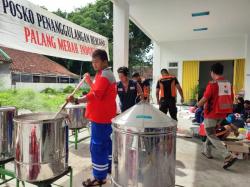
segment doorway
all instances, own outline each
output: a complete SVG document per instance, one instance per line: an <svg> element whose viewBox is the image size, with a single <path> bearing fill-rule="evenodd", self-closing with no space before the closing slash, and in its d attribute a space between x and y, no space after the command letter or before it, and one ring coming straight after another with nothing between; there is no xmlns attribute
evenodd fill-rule
<svg viewBox="0 0 250 187"><path fill-rule="evenodd" d="M211 82L210 70L211 66L215 63L217 62L221 63L224 67L224 75L225 79L230 81L233 85L234 65L234 60L220 60L218 61L200 61L199 74L199 98L201 98L202 97L207 85L210 80Z"/></svg>

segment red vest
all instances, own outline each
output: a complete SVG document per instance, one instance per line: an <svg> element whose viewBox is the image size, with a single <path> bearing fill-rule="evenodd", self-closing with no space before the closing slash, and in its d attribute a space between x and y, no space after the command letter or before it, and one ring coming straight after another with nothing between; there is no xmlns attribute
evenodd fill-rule
<svg viewBox="0 0 250 187"><path fill-rule="evenodd" d="M215 110L217 114L221 113L225 114L232 113L233 111L233 105L232 94L231 83L229 81L225 80L217 80L216 83L218 86L218 96L216 100L216 106Z"/></svg>
<svg viewBox="0 0 250 187"><path fill-rule="evenodd" d="M210 81L206 88L205 92L203 97L207 99L207 103L205 104L204 111L204 116L205 118L214 119L224 119L227 115L228 113L232 113L233 97L232 88L230 83L222 77L220 77L220 78L214 81Z"/></svg>

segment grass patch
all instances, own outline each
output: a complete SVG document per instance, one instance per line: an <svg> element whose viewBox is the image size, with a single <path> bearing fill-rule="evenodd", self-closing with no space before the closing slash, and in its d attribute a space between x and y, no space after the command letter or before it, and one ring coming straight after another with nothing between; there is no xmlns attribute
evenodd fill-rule
<svg viewBox="0 0 250 187"><path fill-rule="evenodd" d="M0 91L0 105L5 106L14 106L18 108L16 109L25 109L30 110L33 112L57 112L60 107L64 102L68 94L61 92L57 91L53 91L53 93L52 94L49 90L49 93L41 92L43 93L36 92L32 90L28 89L19 89L15 91L12 90ZM75 95L80 95L82 91L80 91Z"/></svg>

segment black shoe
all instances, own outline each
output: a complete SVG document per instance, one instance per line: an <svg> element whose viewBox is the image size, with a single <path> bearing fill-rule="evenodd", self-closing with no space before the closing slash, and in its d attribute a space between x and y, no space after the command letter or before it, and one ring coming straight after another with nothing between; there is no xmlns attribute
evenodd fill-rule
<svg viewBox="0 0 250 187"><path fill-rule="evenodd" d="M206 153L202 152L202 155L206 157L208 159L213 159L213 156L211 155L207 155Z"/></svg>
<svg viewBox="0 0 250 187"><path fill-rule="evenodd" d="M225 159L223 167L223 169L227 169L233 165L238 159L237 158L232 156L231 154L230 156L229 156L226 158Z"/></svg>

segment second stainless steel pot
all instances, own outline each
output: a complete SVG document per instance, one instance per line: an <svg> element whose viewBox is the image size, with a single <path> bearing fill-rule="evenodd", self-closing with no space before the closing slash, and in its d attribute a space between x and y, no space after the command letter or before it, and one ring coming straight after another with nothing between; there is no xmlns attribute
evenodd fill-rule
<svg viewBox="0 0 250 187"><path fill-rule="evenodd" d="M68 133L67 118L67 114L63 113L60 114L54 119L55 113L34 113L32 114L27 114L18 116L14 119L15 127L15 164L16 174L17 178L24 181L33 182L48 180L57 176L64 172L68 166Z"/></svg>

